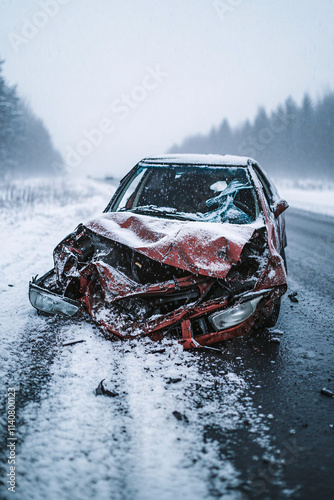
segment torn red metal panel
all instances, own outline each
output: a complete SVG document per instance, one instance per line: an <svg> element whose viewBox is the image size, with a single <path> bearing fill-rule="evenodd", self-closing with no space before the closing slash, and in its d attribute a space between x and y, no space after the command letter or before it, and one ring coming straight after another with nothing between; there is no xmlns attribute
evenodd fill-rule
<svg viewBox="0 0 334 500"><path fill-rule="evenodd" d="M231 224L225 224L219 227L216 223L208 222L185 221L161 219L144 215L121 213L105 213L97 219L89 221L85 226L89 229L109 239L123 244L157 261L195 273L221 278L225 277L231 266L239 260L242 249L254 232L255 226L248 225L238 226Z"/></svg>

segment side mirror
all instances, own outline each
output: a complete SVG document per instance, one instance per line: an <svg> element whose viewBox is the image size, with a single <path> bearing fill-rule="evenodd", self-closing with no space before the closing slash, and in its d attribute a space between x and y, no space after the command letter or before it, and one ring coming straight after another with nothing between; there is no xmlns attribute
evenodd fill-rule
<svg viewBox="0 0 334 500"><path fill-rule="evenodd" d="M281 213L283 213L289 206L289 205L286 200L282 199L281 199L275 203L271 206L271 209L276 219Z"/></svg>

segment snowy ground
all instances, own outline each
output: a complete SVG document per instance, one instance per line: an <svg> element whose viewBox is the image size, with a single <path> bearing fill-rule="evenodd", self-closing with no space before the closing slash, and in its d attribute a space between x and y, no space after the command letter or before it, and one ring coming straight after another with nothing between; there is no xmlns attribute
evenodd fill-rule
<svg viewBox="0 0 334 500"><path fill-rule="evenodd" d="M286 180L282 179L275 182L281 196L288 201L291 207L334 217L334 182L325 182L321 179L317 180L306 179L297 181Z"/></svg>
<svg viewBox="0 0 334 500"><path fill-rule="evenodd" d="M215 429L230 436L247 423L247 436L257 444L261 458L276 461L280 451L271 440L269 432L272 415L263 415L261 408L254 405L252 394L261 388L253 385L251 371L240 375L242 360L231 355L230 360L212 359L210 370L205 370L201 356L186 352L175 342L154 343L148 340L108 342L90 322L38 317L27 298L27 286L32 275L43 273L52 267L52 248L81 222L102 211L114 190L111 186L83 180L75 190L70 182L57 183L23 187L19 198L15 189L3 188L0 229L3 236L1 259L0 366L2 407L5 408L7 386L19 389L16 470L16 496L18 500L103 499L203 499L223 496L227 499L245 498L240 492L240 475L230 454L221 449L211 436ZM108 389L118 394L113 398L95 395L95 389L103 378ZM6 443L6 412L2 412L0 436L2 443ZM71 339L80 339L86 342L65 347L62 342ZM5 485L0 484L2 499L12 498ZM5 451L3 456L4 474L8 474ZM29 192L24 201L14 202ZM281 481L278 472L275 480Z"/></svg>

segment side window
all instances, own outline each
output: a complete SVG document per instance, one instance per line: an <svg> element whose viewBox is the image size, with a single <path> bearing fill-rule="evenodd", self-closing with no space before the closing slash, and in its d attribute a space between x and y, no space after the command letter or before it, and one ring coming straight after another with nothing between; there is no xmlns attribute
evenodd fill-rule
<svg viewBox="0 0 334 500"><path fill-rule="evenodd" d="M143 168L139 168L134 176L128 184L127 188L126 188L114 209L117 211L122 211L128 209L132 207L137 188L138 188L139 184L147 170Z"/></svg>
<svg viewBox="0 0 334 500"><path fill-rule="evenodd" d="M253 165L253 169L254 169L261 184L263 188L264 194L266 198L269 207L270 207L273 199L274 198L272 190L269 182L258 167L255 165Z"/></svg>

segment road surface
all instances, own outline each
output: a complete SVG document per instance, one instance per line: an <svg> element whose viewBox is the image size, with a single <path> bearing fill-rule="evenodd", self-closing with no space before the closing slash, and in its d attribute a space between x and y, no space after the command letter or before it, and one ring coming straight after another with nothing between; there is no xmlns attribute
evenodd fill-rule
<svg viewBox="0 0 334 500"><path fill-rule="evenodd" d="M298 303L291 302L287 293L283 298L279 322L270 334L226 342L222 348L222 354L183 352L179 346L166 342L158 344L145 341L107 343L93 325L82 321L63 321L39 317L28 305L25 323L20 326L21 334L8 349L10 368L2 388L1 441L2 445L1 498L14 498L7 485L9 447L6 423L8 387L16 386L15 499L89 499L135 500L228 498L245 500L271 498L330 499L334 497L334 399L320 393L323 386L334 391L334 219L290 209L287 213L289 292L297 292ZM113 398L95 395L95 388L104 377L106 387L118 394ZM72 338L86 341L72 346L63 346L63 342ZM15 311L9 319L15 325Z"/></svg>

